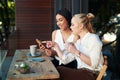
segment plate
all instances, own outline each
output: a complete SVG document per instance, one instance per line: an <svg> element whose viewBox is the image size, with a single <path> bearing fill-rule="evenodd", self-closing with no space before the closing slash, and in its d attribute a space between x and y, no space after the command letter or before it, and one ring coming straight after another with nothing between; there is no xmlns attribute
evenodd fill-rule
<svg viewBox="0 0 120 80"><path fill-rule="evenodd" d="M30 57L34 57L41 56L43 54L40 52L36 52L35 56L32 56L31 53L26 54L26 56Z"/></svg>
<svg viewBox="0 0 120 80"><path fill-rule="evenodd" d="M31 61L42 62L46 60L43 58L28 58L28 61Z"/></svg>

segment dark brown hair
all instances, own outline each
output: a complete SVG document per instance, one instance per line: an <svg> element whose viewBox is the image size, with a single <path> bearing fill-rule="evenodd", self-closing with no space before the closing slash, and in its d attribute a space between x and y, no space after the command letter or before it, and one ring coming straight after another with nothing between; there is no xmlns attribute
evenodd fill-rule
<svg viewBox="0 0 120 80"><path fill-rule="evenodd" d="M70 11L69 10L65 8L65 9L58 10L56 13L56 15L59 14L63 16L63 18L64 16L67 21L69 26L71 26L71 20L72 16Z"/></svg>

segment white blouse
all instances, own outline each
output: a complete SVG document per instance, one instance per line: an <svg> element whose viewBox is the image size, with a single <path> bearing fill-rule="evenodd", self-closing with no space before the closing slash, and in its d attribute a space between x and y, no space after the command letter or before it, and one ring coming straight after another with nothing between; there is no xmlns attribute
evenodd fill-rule
<svg viewBox="0 0 120 80"><path fill-rule="evenodd" d="M78 40L75 44L76 48L83 54L89 57L90 57L90 58L92 65L92 66L87 65L85 62L80 59L81 58L75 55L76 54L68 53L70 55L68 56L63 55L63 57L61 61L64 65L65 64L75 59L77 60L77 66L78 70L80 68L87 68L91 70L95 70L100 71L101 67L102 69L103 63L103 56L101 51L102 49L102 43L99 38L98 35L90 33L87 33L83 38Z"/></svg>
<svg viewBox="0 0 120 80"><path fill-rule="evenodd" d="M63 40L62 34L60 30L58 30L56 31L55 40L54 41L58 44L61 50L64 51L65 49L65 45L64 47L65 44ZM67 40L66 42L73 42L74 40L75 35L71 34ZM59 57L55 56L56 59L59 60L59 65L61 65L61 62ZM69 54L64 53L63 55L65 56L69 56Z"/></svg>

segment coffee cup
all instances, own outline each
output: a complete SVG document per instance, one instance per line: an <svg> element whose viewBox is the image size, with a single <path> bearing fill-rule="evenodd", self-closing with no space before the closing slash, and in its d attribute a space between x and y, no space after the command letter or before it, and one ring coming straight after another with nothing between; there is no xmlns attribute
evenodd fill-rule
<svg viewBox="0 0 120 80"><path fill-rule="evenodd" d="M30 45L30 52L31 56L35 56L36 54L37 49L37 45Z"/></svg>

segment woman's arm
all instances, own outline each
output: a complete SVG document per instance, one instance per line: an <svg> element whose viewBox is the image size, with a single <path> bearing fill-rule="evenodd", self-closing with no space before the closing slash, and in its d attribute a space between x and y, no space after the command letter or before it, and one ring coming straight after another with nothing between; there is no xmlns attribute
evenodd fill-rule
<svg viewBox="0 0 120 80"><path fill-rule="evenodd" d="M79 57L82 61L91 66L91 61L89 57L85 55L81 52L78 50L77 49L73 43L68 43L66 44L67 46L66 47L67 51L72 53Z"/></svg>
<svg viewBox="0 0 120 80"><path fill-rule="evenodd" d="M89 57L85 55L81 52L78 50L76 50L75 53L78 57L88 65L91 66L91 61Z"/></svg>
<svg viewBox="0 0 120 80"><path fill-rule="evenodd" d="M51 44L53 49L56 53L58 57L62 59L63 54L59 46L56 42L52 41L47 43Z"/></svg>
<svg viewBox="0 0 120 80"><path fill-rule="evenodd" d="M100 38L95 37L91 37L93 38L90 38L92 42L90 44L89 42L88 48L89 46L89 50L88 50L90 58L91 64L91 66L95 68L96 67L98 66L99 62L102 57L101 51L102 49L102 42L98 39Z"/></svg>
<svg viewBox="0 0 120 80"><path fill-rule="evenodd" d="M58 44L56 43L54 46L54 50L55 50L58 56L61 63L63 64L67 64L74 60L75 60L75 56L66 50L62 51L61 50Z"/></svg>
<svg viewBox="0 0 120 80"><path fill-rule="evenodd" d="M47 42L46 40L46 47L49 49L45 49L45 52L47 56L53 56L57 55L56 52L52 47L52 45L50 48L49 44L50 46L49 41ZM55 29L52 33L52 41L56 40L55 39L56 31Z"/></svg>
<svg viewBox="0 0 120 80"><path fill-rule="evenodd" d="M55 29L52 33L52 41L56 40L55 39L56 31Z"/></svg>

